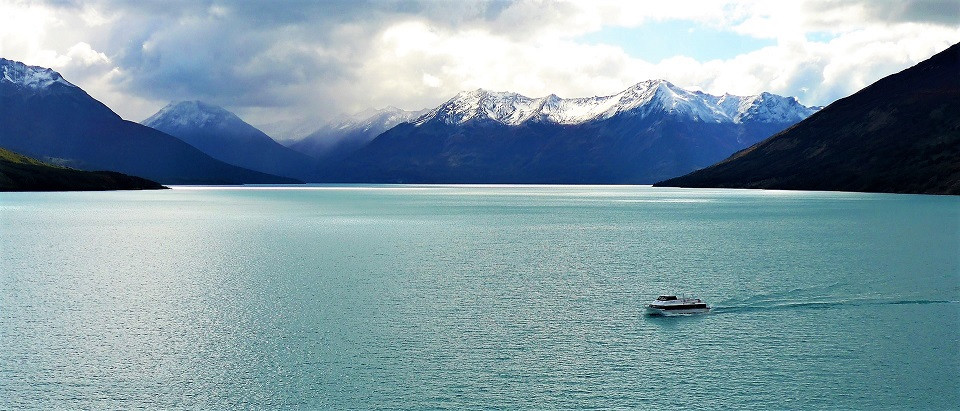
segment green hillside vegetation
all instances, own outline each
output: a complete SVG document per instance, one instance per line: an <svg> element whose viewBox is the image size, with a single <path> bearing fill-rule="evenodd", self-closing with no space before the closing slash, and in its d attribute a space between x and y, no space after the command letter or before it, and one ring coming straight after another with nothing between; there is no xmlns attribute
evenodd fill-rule
<svg viewBox="0 0 960 411"><path fill-rule="evenodd" d="M0 191L94 191L119 190L163 189L168 188L153 181L112 171L82 171L49 164L5 149L0 148Z"/></svg>

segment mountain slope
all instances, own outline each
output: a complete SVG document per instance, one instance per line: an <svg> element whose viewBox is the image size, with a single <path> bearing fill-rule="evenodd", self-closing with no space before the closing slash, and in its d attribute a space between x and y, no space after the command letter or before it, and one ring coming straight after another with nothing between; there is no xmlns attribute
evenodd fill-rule
<svg viewBox="0 0 960 411"><path fill-rule="evenodd" d="M48 162L85 170L110 170L143 177L168 184L223 184L296 182L295 180L252 171L217 161L177 138L145 126L124 120L104 105L51 70L0 58L0 127L0 146Z"/></svg>
<svg viewBox="0 0 960 411"><path fill-rule="evenodd" d="M490 183L577 183L581 184L650 183L704 167L789 126L816 110L799 104L796 100L766 93L752 97L719 96L687 91L662 80L642 82L613 96L565 99L552 95L540 98L530 98L515 93L478 90L461 93L415 120L392 128L361 148L339 160L329 162L324 176L332 181L355 182Z"/></svg>
<svg viewBox="0 0 960 411"><path fill-rule="evenodd" d="M370 110L351 116L346 116L324 125L301 139L287 143L290 148L324 161L333 158L340 158L355 151L371 141L385 131L403 122L410 121L422 115L425 111L408 111L393 107L387 107L380 110Z"/></svg>
<svg viewBox="0 0 960 411"><path fill-rule="evenodd" d="M227 163L257 171L293 178L308 180L314 177L315 161L309 157L281 145L259 130L245 122L234 114L222 108L197 101L184 101L171 103L141 123L146 126L156 129L176 137L188 143L214 158Z"/></svg>
<svg viewBox="0 0 960 411"><path fill-rule="evenodd" d="M884 78L856 93L834 103L800 123L711 167L656 184L660 186L749 188L939 194L960 194L960 43L919 64Z"/></svg>
<svg viewBox="0 0 960 411"><path fill-rule="evenodd" d="M108 171L84 171L55 166L0 148L0 191L89 191L122 190L161 189L167 188L157 183L146 179Z"/></svg>

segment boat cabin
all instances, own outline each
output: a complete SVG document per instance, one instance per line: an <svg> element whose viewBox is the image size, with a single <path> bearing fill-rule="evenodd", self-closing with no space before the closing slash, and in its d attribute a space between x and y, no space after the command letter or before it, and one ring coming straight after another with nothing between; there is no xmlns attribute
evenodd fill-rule
<svg viewBox="0 0 960 411"><path fill-rule="evenodd" d="M669 295L662 295L657 298L657 301L668 301L675 300L679 299L675 296Z"/></svg>

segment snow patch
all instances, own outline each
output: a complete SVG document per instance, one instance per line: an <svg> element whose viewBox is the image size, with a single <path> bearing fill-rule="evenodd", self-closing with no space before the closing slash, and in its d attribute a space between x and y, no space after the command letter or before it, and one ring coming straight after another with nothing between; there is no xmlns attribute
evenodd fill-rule
<svg viewBox="0 0 960 411"><path fill-rule="evenodd" d="M200 128L211 127L226 127L228 122L242 121L232 113L220 107L211 105L198 101L184 101L180 102L172 102L141 123L146 126L156 128L168 128L172 126L177 128L188 127L196 127Z"/></svg>
<svg viewBox="0 0 960 411"><path fill-rule="evenodd" d="M57 83L76 88L77 87L67 81L57 72L51 69L35 66L29 66L20 62L0 58L0 71L2 71L2 79L1 81L11 83L17 86L34 90L44 90Z"/></svg>

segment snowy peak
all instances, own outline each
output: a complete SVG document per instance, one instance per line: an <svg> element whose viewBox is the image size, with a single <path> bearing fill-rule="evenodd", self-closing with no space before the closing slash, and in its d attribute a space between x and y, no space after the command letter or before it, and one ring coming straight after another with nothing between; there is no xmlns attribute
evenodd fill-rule
<svg viewBox="0 0 960 411"><path fill-rule="evenodd" d="M482 89L461 92L437 108L417 119L413 124L420 124L435 118L448 124L461 124L470 121L494 121L507 124L517 124L529 118L532 113L536 112L537 105L534 99L510 92L495 92Z"/></svg>
<svg viewBox="0 0 960 411"><path fill-rule="evenodd" d="M275 142L260 130L245 122L241 118L224 108L199 101L172 102L150 117L142 121L141 124L167 133L191 143L204 151L217 151L208 147L200 147L198 142L192 139L204 139L204 143L225 138L228 142L245 141L262 142L268 140ZM215 156L223 161L231 162Z"/></svg>
<svg viewBox="0 0 960 411"><path fill-rule="evenodd" d="M607 118L620 113L647 116L657 112L690 121L717 123L729 122L730 118L715 104L716 97L699 92L692 92L676 86L665 80L652 80L639 83L628 89L618 94L617 103L614 108L605 112L603 118Z"/></svg>
<svg viewBox="0 0 960 411"><path fill-rule="evenodd" d="M7 83L12 84L17 87L35 90L41 90L46 89L55 84L60 84L74 88L79 88L64 79L59 73L51 69L35 66L29 66L21 62L0 58L0 83Z"/></svg>
<svg viewBox="0 0 960 411"><path fill-rule="evenodd" d="M617 115L636 116L666 115L686 121L720 123L762 122L767 123L795 123L812 114L817 109L803 106L792 97L783 97L767 93L745 97L728 95L716 96L697 91L689 91L661 79L640 82L619 93L608 96L564 99L553 94L540 98L530 98L516 93L487 91L483 89L462 92L414 121L415 126L431 121L438 121L448 124L460 124L472 121L490 121L510 125L518 125L529 121L560 124L577 124L591 121L608 119Z"/></svg>
<svg viewBox="0 0 960 411"><path fill-rule="evenodd" d="M808 107L801 105L794 97L784 97L764 92L759 95L744 98L737 110L737 114L733 116L735 122L741 122L752 121L768 123L780 122L781 123L796 123L808 117L819 109L815 107Z"/></svg>
<svg viewBox="0 0 960 411"><path fill-rule="evenodd" d="M159 129L171 127L177 128L190 127L202 128L215 127L221 127L244 122L239 117L223 108L198 101L182 101L178 102L172 102L141 123L146 126Z"/></svg>

